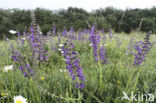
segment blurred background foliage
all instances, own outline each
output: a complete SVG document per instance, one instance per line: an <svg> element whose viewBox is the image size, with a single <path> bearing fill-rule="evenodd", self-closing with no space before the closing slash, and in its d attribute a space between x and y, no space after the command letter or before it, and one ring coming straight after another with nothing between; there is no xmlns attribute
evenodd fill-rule
<svg viewBox="0 0 156 103"><path fill-rule="evenodd" d="M80 8L76 8L70 7L67 9L62 9L53 11L51 10L41 8L37 8L35 9L35 13L38 24L39 24L44 35L46 35L48 31L51 31L54 24L56 25L57 31L60 31L66 28L68 31L72 26L76 32L80 29L89 29L88 24L92 24L96 22L98 26L98 29L102 29L103 27L106 32L111 28L116 32L122 32L129 33L132 31L140 31L147 32L151 29L153 33L156 33L156 7L153 7L149 9L130 9L122 10L111 7L103 8L98 9L91 12L87 12L86 10ZM14 30L22 32L24 31L28 31L30 26L31 21L30 16L30 10L12 9L0 9L0 40L4 37L12 37L14 36L9 33L9 30Z"/></svg>

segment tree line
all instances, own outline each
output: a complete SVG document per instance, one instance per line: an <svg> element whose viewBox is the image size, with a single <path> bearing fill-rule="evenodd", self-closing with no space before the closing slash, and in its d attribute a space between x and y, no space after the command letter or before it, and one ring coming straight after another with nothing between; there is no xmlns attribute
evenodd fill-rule
<svg viewBox="0 0 156 103"><path fill-rule="evenodd" d="M111 27L115 32L122 32L129 33L132 31L140 31L147 32L151 30L152 30L153 33L156 33L156 7L153 7L149 9L130 9L122 10L111 7L103 8L98 9L91 12L87 12L87 11L81 8L76 8L70 7L67 9L62 9L53 11L51 10L40 8L36 8L35 11L36 19L43 33L44 34L45 34L49 31L51 31L53 26L55 25L58 32L64 29L65 29L69 30L72 26L73 27L75 31L86 29L90 29L89 28L88 24L92 24L95 22L97 23L98 29L103 29L107 32ZM12 9L0 9L0 35L1 39L3 35L11 37L12 35L8 32L9 30L24 31L28 31L30 27L31 20L30 15L30 10Z"/></svg>

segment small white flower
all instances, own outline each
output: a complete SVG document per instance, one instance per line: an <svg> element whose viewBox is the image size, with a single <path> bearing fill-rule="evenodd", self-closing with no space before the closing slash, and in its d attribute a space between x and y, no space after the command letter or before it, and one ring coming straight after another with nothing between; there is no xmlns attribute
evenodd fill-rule
<svg viewBox="0 0 156 103"><path fill-rule="evenodd" d="M100 46L102 46L101 43Z"/></svg>
<svg viewBox="0 0 156 103"><path fill-rule="evenodd" d="M6 66L4 69L5 72L8 72L9 70L13 70L13 65L9 65L11 66Z"/></svg>
<svg viewBox="0 0 156 103"><path fill-rule="evenodd" d="M64 53L64 51L61 51L61 53Z"/></svg>
<svg viewBox="0 0 156 103"><path fill-rule="evenodd" d="M67 59L63 58L64 61L67 61Z"/></svg>
<svg viewBox="0 0 156 103"><path fill-rule="evenodd" d="M68 72L64 69L60 69L59 72Z"/></svg>
<svg viewBox="0 0 156 103"><path fill-rule="evenodd" d="M89 44L91 46L94 44Z"/></svg>
<svg viewBox="0 0 156 103"><path fill-rule="evenodd" d="M125 55L128 55L130 53L126 52Z"/></svg>
<svg viewBox="0 0 156 103"><path fill-rule="evenodd" d="M63 44L59 44L59 47L63 47L64 45Z"/></svg>
<svg viewBox="0 0 156 103"><path fill-rule="evenodd" d="M63 49L58 49L60 51Z"/></svg>
<svg viewBox="0 0 156 103"><path fill-rule="evenodd" d="M27 38L22 38L24 40Z"/></svg>
<svg viewBox="0 0 156 103"><path fill-rule="evenodd" d="M27 102L26 98L23 97L19 95L20 96L14 96L14 97L13 100L14 98L14 103L27 103Z"/></svg>
<svg viewBox="0 0 156 103"><path fill-rule="evenodd" d="M12 34L16 34L17 32L13 30L8 31Z"/></svg>
<svg viewBox="0 0 156 103"><path fill-rule="evenodd" d="M61 69L58 71L63 72L63 70Z"/></svg>

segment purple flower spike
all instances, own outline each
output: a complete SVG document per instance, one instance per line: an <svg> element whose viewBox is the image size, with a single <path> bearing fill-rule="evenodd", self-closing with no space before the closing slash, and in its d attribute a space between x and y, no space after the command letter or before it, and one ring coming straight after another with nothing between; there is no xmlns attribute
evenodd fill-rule
<svg viewBox="0 0 156 103"><path fill-rule="evenodd" d="M26 65L26 68L29 69L30 67L30 65Z"/></svg>
<svg viewBox="0 0 156 103"><path fill-rule="evenodd" d="M97 30L96 25L93 25L91 29L90 36L89 38L92 43L93 52L94 56L94 59L97 63L98 59L98 46L100 42L100 35L97 35Z"/></svg>
<svg viewBox="0 0 156 103"><path fill-rule="evenodd" d="M104 47L100 47L99 49L100 53L100 60L103 62L101 63L106 65L107 61L108 60L106 56L107 56L107 51Z"/></svg>
<svg viewBox="0 0 156 103"><path fill-rule="evenodd" d="M71 42L67 41L64 45L62 49L62 50L67 52L64 54L63 55L66 60L67 60L66 63L67 64L66 69L68 69L69 72L73 81L76 81L77 83L76 84L76 88L82 89L83 87L84 89L84 85L82 85L81 86L77 81L78 78L81 83L85 81L84 77L85 77L82 72L82 67L80 67L80 62L76 57L76 51L72 51L72 50L74 47L74 46Z"/></svg>
<svg viewBox="0 0 156 103"><path fill-rule="evenodd" d="M85 86L84 83L81 83L80 86L81 91L84 87Z"/></svg>
<svg viewBox="0 0 156 103"><path fill-rule="evenodd" d="M137 66L141 65L144 60L145 60L146 56L151 49L152 46L150 41L148 40L150 40L149 37L151 32L150 31L147 35L146 33L146 38L145 36L144 41L135 42L135 43L130 42L130 45L128 46L128 50L130 50L125 53L127 54L132 53L130 54L134 55L134 65L138 65Z"/></svg>
<svg viewBox="0 0 156 103"><path fill-rule="evenodd" d="M18 68L22 71L23 71L23 67L21 66Z"/></svg>
<svg viewBox="0 0 156 103"><path fill-rule="evenodd" d="M17 66L21 65L20 66L19 68L24 75L26 77L37 76L32 74L38 73L36 68L38 68L39 65L46 62L47 58L47 50L45 49L46 47L46 40L48 39L44 37L46 36L41 35L41 32L35 20L36 20L34 14L34 12L33 11L31 16L32 18L32 25L30 29L31 33L28 33L24 32L25 35L22 35L27 37L21 37L20 33L18 33L19 39L18 41L21 41L22 45L18 45L23 49L19 49L23 52L26 49L22 47L24 46L24 40L26 40L28 44L28 48L30 48L31 49L27 49L25 55L24 55L19 51L11 45L10 45L12 50L12 54L11 58L15 61L15 65ZM34 70L35 68L36 70Z"/></svg>

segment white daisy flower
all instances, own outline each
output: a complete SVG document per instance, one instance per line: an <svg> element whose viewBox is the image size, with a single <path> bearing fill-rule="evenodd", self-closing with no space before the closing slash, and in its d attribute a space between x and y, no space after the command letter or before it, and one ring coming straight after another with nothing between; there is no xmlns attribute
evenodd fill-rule
<svg viewBox="0 0 156 103"><path fill-rule="evenodd" d="M6 66L3 70L6 72L10 71L8 70L13 70L13 65L9 65L11 66Z"/></svg>
<svg viewBox="0 0 156 103"><path fill-rule="evenodd" d="M61 53L64 53L64 51L61 51Z"/></svg>
<svg viewBox="0 0 156 103"><path fill-rule="evenodd" d="M13 30L12 30L8 31L12 34L16 34L18 32Z"/></svg>
<svg viewBox="0 0 156 103"><path fill-rule="evenodd" d="M23 97L19 95L20 96L14 96L14 97L13 100L14 98L14 103L28 103L26 99L26 98Z"/></svg>
<svg viewBox="0 0 156 103"><path fill-rule="evenodd" d="M63 49L58 49L60 51Z"/></svg>
<svg viewBox="0 0 156 103"><path fill-rule="evenodd" d="M63 47L64 45L63 44L59 44L59 47Z"/></svg>

